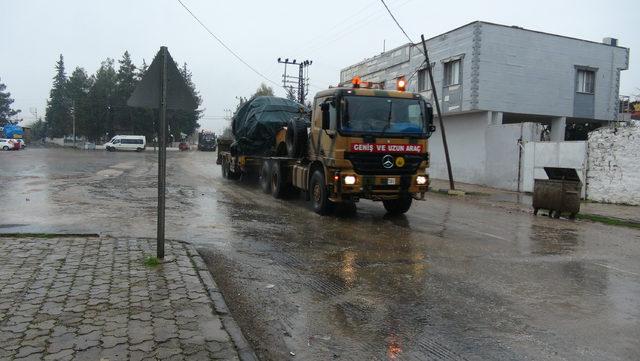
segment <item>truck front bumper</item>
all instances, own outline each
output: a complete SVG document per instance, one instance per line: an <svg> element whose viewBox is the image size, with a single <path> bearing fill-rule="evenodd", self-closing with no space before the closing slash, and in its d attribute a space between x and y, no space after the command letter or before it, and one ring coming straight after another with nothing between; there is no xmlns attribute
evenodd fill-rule
<svg viewBox="0 0 640 361"><path fill-rule="evenodd" d="M429 178L427 174L423 173L408 175L361 175L345 172L333 177L332 181L331 198L334 201L357 200L361 198L365 199L378 200L395 199L409 195L417 199L423 199L429 187ZM356 181L352 184L348 184L345 180L353 180L354 177Z"/></svg>

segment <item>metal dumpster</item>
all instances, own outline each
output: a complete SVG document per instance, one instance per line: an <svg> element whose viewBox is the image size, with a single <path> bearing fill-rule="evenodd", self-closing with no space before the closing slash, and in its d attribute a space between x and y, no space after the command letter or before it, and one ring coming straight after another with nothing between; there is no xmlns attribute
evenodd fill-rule
<svg viewBox="0 0 640 361"><path fill-rule="evenodd" d="M549 217L559 218L562 213L569 213L569 218L573 220L580 209L580 197L582 188L582 184L575 169L570 168L543 167L549 179L534 179L533 203L534 215L537 215L539 209L549 210Z"/></svg>

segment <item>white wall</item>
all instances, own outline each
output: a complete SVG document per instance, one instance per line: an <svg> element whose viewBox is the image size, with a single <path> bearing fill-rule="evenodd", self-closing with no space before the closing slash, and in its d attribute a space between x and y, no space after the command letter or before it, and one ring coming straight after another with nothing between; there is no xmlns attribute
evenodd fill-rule
<svg viewBox="0 0 640 361"><path fill-rule="evenodd" d="M485 184L485 161L486 157L485 134L489 120L487 111L477 113L469 113L444 117L444 122L452 167L453 176L455 181L476 184ZM429 140L429 147L431 154L430 176L437 179L448 179L447 171L441 132L437 119L435 123L437 130Z"/></svg>
<svg viewBox="0 0 640 361"><path fill-rule="evenodd" d="M524 148L522 168L522 181L521 190L525 192L533 192L534 179L548 179L543 168L550 167L575 168L583 185L582 190L582 195L584 198L586 186L584 186L586 177L587 155L587 146L585 141L567 141L563 142L528 142L524 144Z"/></svg>
<svg viewBox="0 0 640 361"><path fill-rule="evenodd" d="M540 138L541 126L539 123L519 123L515 124L491 125L486 129L485 135L486 151L486 166L484 184L492 187L514 191L518 191L518 173L521 162L521 146L518 142L520 138L524 142L534 141Z"/></svg>
<svg viewBox="0 0 640 361"><path fill-rule="evenodd" d="M640 128L634 125L633 127L609 128L601 128L589 134L588 145L589 157L588 161L589 167L587 175L588 186L587 195L589 199L602 202L640 205Z"/></svg>

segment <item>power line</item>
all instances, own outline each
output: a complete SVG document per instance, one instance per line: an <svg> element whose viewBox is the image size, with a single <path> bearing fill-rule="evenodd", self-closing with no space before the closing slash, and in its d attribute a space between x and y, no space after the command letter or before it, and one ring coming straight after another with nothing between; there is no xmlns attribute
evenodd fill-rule
<svg viewBox="0 0 640 361"><path fill-rule="evenodd" d="M255 73L261 77L274 85L279 86L279 84L264 75L248 63L228 46L217 36L187 7L181 0L177 0L180 4L200 25L216 40L230 53L241 62Z"/></svg>
<svg viewBox="0 0 640 361"><path fill-rule="evenodd" d="M397 20L387 5L384 0L380 0L384 6L391 17L403 33L410 43L414 44L414 43Z"/></svg>

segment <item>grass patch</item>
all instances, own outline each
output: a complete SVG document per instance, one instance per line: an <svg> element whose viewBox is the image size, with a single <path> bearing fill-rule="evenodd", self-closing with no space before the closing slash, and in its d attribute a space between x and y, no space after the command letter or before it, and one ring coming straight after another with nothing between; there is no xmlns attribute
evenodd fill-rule
<svg viewBox="0 0 640 361"><path fill-rule="evenodd" d="M150 267L156 267L160 265L161 263L159 259L157 257L153 256L146 256L144 259L144 265Z"/></svg>
<svg viewBox="0 0 640 361"><path fill-rule="evenodd" d="M616 218L614 218L598 215L582 213L578 213L576 217L583 220L588 220L605 224L640 229L640 223L635 222Z"/></svg>
<svg viewBox="0 0 640 361"><path fill-rule="evenodd" d="M0 237L15 238L39 238L43 239L62 238L68 238L87 237L96 238L100 236L97 234L78 234L70 233L72 234L64 233L66 234L52 233L0 233Z"/></svg>

